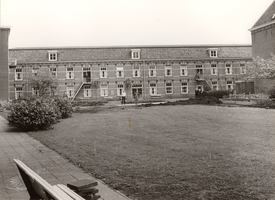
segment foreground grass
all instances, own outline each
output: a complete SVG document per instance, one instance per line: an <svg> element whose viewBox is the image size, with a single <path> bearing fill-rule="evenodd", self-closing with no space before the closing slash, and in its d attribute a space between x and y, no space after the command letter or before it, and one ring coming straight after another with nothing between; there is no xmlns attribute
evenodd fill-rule
<svg viewBox="0 0 275 200"><path fill-rule="evenodd" d="M112 187L121 191L134 199L150 199L154 200L185 199L275 199L275 153L274 144L275 140L274 111L256 108L244 108L205 106L189 105L191 106L160 106L137 109L131 108L106 110L95 113L75 113L73 117L55 125L53 130L31 133L29 134L63 155Z"/></svg>

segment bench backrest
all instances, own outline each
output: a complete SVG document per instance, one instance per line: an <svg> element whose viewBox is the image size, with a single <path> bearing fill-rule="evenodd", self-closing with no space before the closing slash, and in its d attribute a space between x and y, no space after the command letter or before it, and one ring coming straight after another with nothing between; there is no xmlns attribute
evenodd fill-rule
<svg viewBox="0 0 275 200"><path fill-rule="evenodd" d="M41 177L33 171L21 161L17 159L13 159L16 164L18 168L22 178L26 186L30 196L30 199L36 200L40 199L47 200L73 200L78 198L72 198L69 196L64 192L57 187L55 187L51 185Z"/></svg>

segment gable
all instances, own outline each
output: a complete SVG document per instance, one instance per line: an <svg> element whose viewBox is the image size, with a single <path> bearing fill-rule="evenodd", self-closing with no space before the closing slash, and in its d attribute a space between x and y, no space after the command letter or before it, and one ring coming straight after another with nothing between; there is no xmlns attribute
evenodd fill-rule
<svg viewBox="0 0 275 200"><path fill-rule="evenodd" d="M252 29L257 29L259 27L263 27L261 26L267 25L271 23L275 23L275 1L273 1L273 2L268 8L262 15L254 25L251 29L254 30Z"/></svg>

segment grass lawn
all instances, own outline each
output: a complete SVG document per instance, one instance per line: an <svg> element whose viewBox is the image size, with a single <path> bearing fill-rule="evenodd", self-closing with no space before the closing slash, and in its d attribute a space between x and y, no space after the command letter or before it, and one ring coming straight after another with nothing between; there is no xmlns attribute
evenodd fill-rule
<svg viewBox="0 0 275 200"><path fill-rule="evenodd" d="M107 109L92 113L74 113L73 117L62 121L54 126L54 130L28 133L32 136L69 159L112 187L122 192L133 199L150 200L189 199L235 199L275 199L275 110L257 108L223 107L217 106L189 105L183 106L177 105L175 106L158 106L136 109L131 107L123 109L119 108Z"/></svg>

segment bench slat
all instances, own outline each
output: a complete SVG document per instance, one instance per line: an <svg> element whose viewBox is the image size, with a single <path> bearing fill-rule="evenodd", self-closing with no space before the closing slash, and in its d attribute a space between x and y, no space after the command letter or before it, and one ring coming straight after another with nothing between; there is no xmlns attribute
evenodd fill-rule
<svg viewBox="0 0 275 200"><path fill-rule="evenodd" d="M57 184L56 186L59 188L71 197L76 200L86 200L83 198L79 195L66 186L62 184Z"/></svg>
<svg viewBox="0 0 275 200"><path fill-rule="evenodd" d="M41 177L33 171L26 165L21 161L17 159L13 159L16 164L19 170L23 180L26 186L27 187L31 197L32 198L31 194L32 192L35 196L35 200L37 197L36 192L42 198L46 200L52 199L59 200L74 200L69 196L65 194L67 193L63 193L59 192L56 188L55 190L52 185L51 185ZM26 176L28 177L29 181L25 180ZM34 190L35 192L33 193L32 191Z"/></svg>

